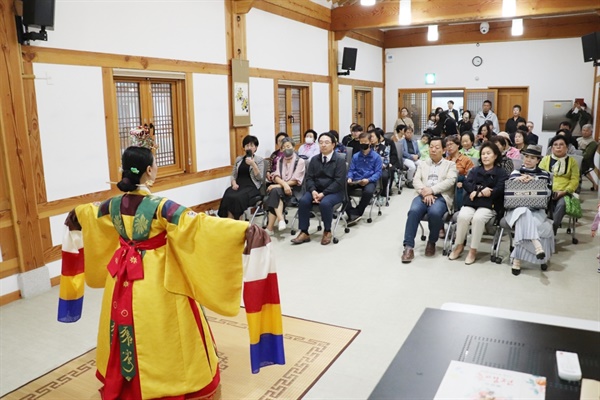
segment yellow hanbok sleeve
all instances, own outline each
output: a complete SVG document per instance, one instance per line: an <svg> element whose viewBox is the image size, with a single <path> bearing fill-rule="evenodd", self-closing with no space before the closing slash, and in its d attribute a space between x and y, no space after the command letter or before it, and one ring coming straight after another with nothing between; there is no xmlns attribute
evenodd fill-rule
<svg viewBox="0 0 600 400"><path fill-rule="evenodd" d="M167 227L167 247L164 286L168 291L188 296L194 299L202 305L220 314L230 316L237 315L240 308L243 272L242 255L245 242L245 233L249 223L228 219L212 217L185 209L179 216L168 218ZM172 208L166 203L161 204L158 214L161 218L170 213L164 207Z"/></svg>

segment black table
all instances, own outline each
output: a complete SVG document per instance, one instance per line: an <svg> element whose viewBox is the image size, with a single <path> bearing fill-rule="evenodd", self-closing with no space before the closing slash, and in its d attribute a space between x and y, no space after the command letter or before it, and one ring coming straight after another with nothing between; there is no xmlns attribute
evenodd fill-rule
<svg viewBox="0 0 600 400"><path fill-rule="evenodd" d="M600 380L600 332L581 330L452 311L427 308L422 315L369 398L374 400L387 399L433 399L451 360L455 360L492 367L545 376L547 380L546 399L580 399L580 382L568 382L560 379L557 372L555 352L560 350L578 353L583 378Z"/></svg>

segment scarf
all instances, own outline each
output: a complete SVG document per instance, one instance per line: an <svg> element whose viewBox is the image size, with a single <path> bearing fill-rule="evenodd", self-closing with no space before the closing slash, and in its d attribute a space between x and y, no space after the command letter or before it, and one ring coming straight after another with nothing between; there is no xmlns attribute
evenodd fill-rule
<svg viewBox="0 0 600 400"><path fill-rule="evenodd" d="M557 157L553 154L552 153L551 158L556 161L554 164L552 168L552 173L556 176L561 176L566 174L568 165L567 160L568 156L562 157Z"/></svg>

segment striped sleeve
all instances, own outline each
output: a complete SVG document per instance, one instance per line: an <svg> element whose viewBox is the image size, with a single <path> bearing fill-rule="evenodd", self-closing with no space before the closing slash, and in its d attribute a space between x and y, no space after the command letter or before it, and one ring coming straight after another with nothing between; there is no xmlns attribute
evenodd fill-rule
<svg viewBox="0 0 600 400"><path fill-rule="evenodd" d="M282 320L277 277L274 261L272 256L270 239L266 231L252 224L247 231L246 238L247 242L243 257L244 275L244 283L243 298L246 309L250 341L250 353L252 373L258 373L262 367L275 364L284 365L285 361L283 342L283 335Z"/></svg>
<svg viewBox="0 0 600 400"><path fill-rule="evenodd" d="M84 289L84 262L83 241L80 224L78 222L74 209L68 216L65 225L62 247L62 265L60 283L58 313L58 322L74 322L80 319L82 312Z"/></svg>

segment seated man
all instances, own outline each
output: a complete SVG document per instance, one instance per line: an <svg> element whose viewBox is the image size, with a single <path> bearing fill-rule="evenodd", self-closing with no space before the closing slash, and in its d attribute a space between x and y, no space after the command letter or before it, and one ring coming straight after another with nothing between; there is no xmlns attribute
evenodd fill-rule
<svg viewBox="0 0 600 400"><path fill-rule="evenodd" d="M346 210L348 217L348 225L352 225L358 222L361 218L375 191L377 182L380 178L382 173L382 159L377 152L371 150L370 139L370 134L366 132L362 132L359 136L360 152L353 155L351 165L348 174L348 180L349 190L358 189L362 189L361 199L357 207L353 207L349 204Z"/></svg>
<svg viewBox="0 0 600 400"><path fill-rule="evenodd" d="M594 158L598 144L594 139L592 135L592 124L586 124L581 128L582 136L577 139L579 150L583 151L582 167L580 172L582 176L586 176L593 186L592 186L591 190L598 192L598 185L591 173L594 166Z"/></svg>
<svg viewBox="0 0 600 400"><path fill-rule="evenodd" d="M356 154L356 153L360 152L359 142L359 138L360 134L364 131L363 127L360 125L356 124L351 128L352 130L352 139L345 144L346 148L352 148L352 154Z"/></svg>
<svg viewBox="0 0 600 400"><path fill-rule="evenodd" d="M407 182L406 186L413 189L413 183L412 183L415 172L420 162L420 154L417 140L413 138L413 129L407 126L404 139L401 141L403 161L404 166L407 168Z"/></svg>
<svg viewBox="0 0 600 400"><path fill-rule="evenodd" d="M305 175L306 191L299 201L298 211L300 234L290 241L294 244L301 244L310 241L309 229L311 208L315 204L319 205L321 216L324 226L324 230L321 245L328 245L332 238L331 227L333 216L333 209L335 205L343 201L345 192L346 162L343 156L333 151L337 140L331 132L325 132L320 135L318 140L321 154L311 158Z"/></svg>
<svg viewBox="0 0 600 400"><path fill-rule="evenodd" d="M457 173L456 164L442 157L444 151L441 137L434 137L429 142L430 158L421 162L414 177L414 185L417 195L413 200L407 218L403 243L404 249L402 256L402 263L410 263L414 257L415 238L421 219L428 213L429 236L425 252L426 257L435 255L435 245L439 237L440 231L443 226L443 217L446 212L452 210Z"/></svg>

